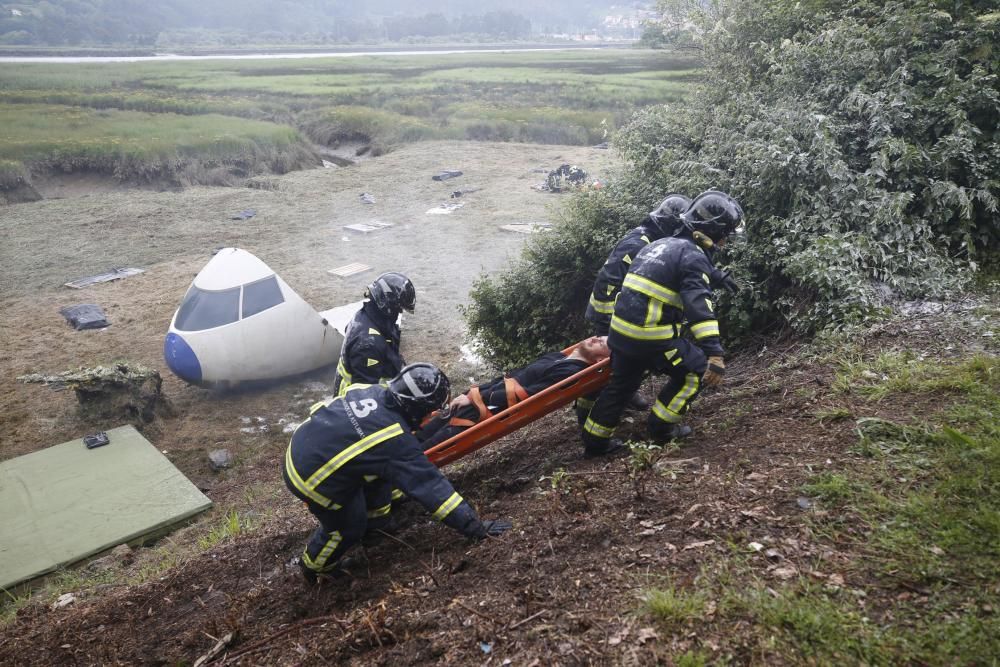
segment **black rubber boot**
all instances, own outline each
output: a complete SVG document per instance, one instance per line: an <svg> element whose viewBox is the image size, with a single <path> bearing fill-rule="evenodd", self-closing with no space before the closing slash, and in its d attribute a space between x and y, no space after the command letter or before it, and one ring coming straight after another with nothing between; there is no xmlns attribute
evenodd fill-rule
<svg viewBox="0 0 1000 667"><path fill-rule="evenodd" d="M665 444L675 440L683 439L688 437L692 434L693 430L690 426L680 424L676 424L666 428L658 428L653 432L650 433L651 439L657 444Z"/></svg>
<svg viewBox="0 0 1000 667"><path fill-rule="evenodd" d="M650 410L652 403L650 402L637 391L629 400L626 406L626 410L630 411L643 412Z"/></svg>
<svg viewBox="0 0 1000 667"><path fill-rule="evenodd" d="M589 445L585 447L584 454L584 458L610 457L614 457L628 452L629 450L622 440L617 438L609 440L604 446L599 446Z"/></svg>

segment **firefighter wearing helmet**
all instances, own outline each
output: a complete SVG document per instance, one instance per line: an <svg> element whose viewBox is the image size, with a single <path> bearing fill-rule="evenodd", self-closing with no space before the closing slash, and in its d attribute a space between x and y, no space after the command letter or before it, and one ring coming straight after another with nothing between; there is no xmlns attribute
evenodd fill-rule
<svg viewBox="0 0 1000 667"><path fill-rule="evenodd" d="M690 434L691 429L679 423L702 387L720 384L725 367L718 322L712 299L712 287L723 286L728 277L716 270L711 256L743 222L743 212L739 204L726 193L710 190L699 195L679 217L674 234L649 243L634 256L622 281L621 290L611 308L608 343L612 351L612 376L584 420L582 436L587 456L600 456L622 449L621 441L612 438L623 411L647 373L663 374L668 378L651 409L647 423L649 435L654 441L663 442Z"/></svg>
<svg viewBox="0 0 1000 667"><path fill-rule="evenodd" d="M286 453L283 475L288 490L305 504L319 522L299 561L306 583L315 584L322 575L335 576L341 571L340 558L367 534L387 525L392 511L391 492L397 487L432 514L435 519L474 540L502 533L511 527L509 522L501 520L483 521L425 454L412 432L427 415L448 405L451 387L445 374L430 363L416 363L405 367L385 385L353 385L341 396L313 406L309 418L295 430Z"/></svg>
<svg viewBox="0 0 1000 667"><path fill-rule="evenodd" d="M342 396L352 384L383 384L398 374L405 363L399 352L401 334L397 321L402 311L413 312L415 308L415 289L412 283L404 274L389 271L377 277L365 290L365 301L348 326L342 347L334 384L334 395Z"/></svg>
<svg viewBox="0 0 1000 667"><path fill-rule="evenodd" d="M664 237L673 235L680 226L680 215L691 205L691 200L684 195L673 193L666 196L656 209L650 212L640 225L629 231L614 247L597 275L585 313L585 319L591 325L593 333L598 336L608 336L614 304L630 265L638 252L650 243ZM592 407L597 394L593 394L576 399L574 406L582 424ZM628 403L628 408L643 411L651 406L640 394L635 393Z"/></svg>

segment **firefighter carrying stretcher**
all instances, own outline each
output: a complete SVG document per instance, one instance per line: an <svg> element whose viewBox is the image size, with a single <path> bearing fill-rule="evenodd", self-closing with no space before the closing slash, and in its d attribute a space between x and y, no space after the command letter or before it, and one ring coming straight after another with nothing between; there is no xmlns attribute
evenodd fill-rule
<svg viewBox="0 0 1000 667"><path fill-rule="evenodd" d="M733 198L722 192L708 191L698 196L680 217L682 226L673 236L654 241L641 250L631 263L613 307L608 342L612 352L610 381L597 398L583 425L582 437L587 456L607 455L622 450L624 443L612 437L627 403L648 372L668 375L668 380L659 393L647 421L649 436L658 443L689 435L692 429L679 423L704 384L711 387L721 383L725 367L718 322L712 300L713 276L719 276L712 262L712 255L742 223L743 211ZM684 337L689 332L694 342Z"/></svg>
<svg viewBox="0 0 1000 667"><path fill-rule="evenodd" d="M342 396L314 405L309 418L295 430L286 453L283 477L290 492L304 502L319 522L298 563L307 582L315 584L321 575L333 576L341 572L337 561L367 534L389 524L392 489L400 489L443 523L473 540L501 534L512 526L503 520L483 521L428 458L412 432L429 413L446 405L450 396L450 384L444 373L429 363L416 363L406 367L386 385L352 385Z"/></svg>

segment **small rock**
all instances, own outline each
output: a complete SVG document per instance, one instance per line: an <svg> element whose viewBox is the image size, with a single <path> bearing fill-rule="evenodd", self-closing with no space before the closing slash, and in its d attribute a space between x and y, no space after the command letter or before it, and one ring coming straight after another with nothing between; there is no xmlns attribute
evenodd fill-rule
<svg viewBox="0 0 1000 667"><path fill-rule="evenodd" d="M830 575L827 580L829 585L837 587L843 587L845 582L843 576L835 573Z"/></svg>
<svg viewBox="0 0 1000 667"><path fill-rule="evenodd" d="M809 498L803 497L798 497L796 502L797 502L798 507L804 510L812 508L813 503Z"/></svg>
<svg viewBox="0 0 1000 667"><path fill-rule="evenodd" d="M763 481L767 479L767 475L759 472L755 472L747 475L746 480L751 481Z"/></svg>
<svg viewBox="0 0 1000 667"><path fill-rule="evenodd" d="M648 641L654 639L660 639L658 634L652 627L647 627L639 629L636 641L637 644L642 645Z"/></svg>
<svg viewBox="0 0 1000 667"><path fill-rule="evenodd" d="M75 602L77 599L74 593L63 593L52 605L52 610L63 608Z"/></svg>
<svg viewBox="0 0 1000 667"><path fill-rule="evenodd" d="M481 651L485 654L491 654L493 649L493 644L491 643L481 641L479 644Z"/></svg>
<svg viewBox="0 0 1000 667"><path fill-rule="evenodd" d="M233 464L234 460L231 452L227 449L218 449L216 450L212 450L209 454L209 461L211 466L214 471L218 471L223 469L230 468Z"/></svg>
<svg viewBox="0 0 1000 667"><path fill-rule="evenodd" d="M933 544L929 549L931 553L937 556L945 556L945 551L941 548Z"/></svg>
<svg viewBox="0 0 1000 667"><path fill-rule="evenodd" d="M783 567L775 568L772 573L776 577L783 580L788 580L794 578L798 574L796 568L789 566L785 566Z"/></svg>
<svg viewBox="0 0 1000 667"><path fill-rule="evenodd" d="M763 549L763 544L762 544L758 542L751 542L748 546L752 551L759 552Z"/></svg>
<svg viewBox="0 0 1000 667"><path fill-rule="evenodd" d="M773 548L769 548L764 553L765 557L773 561L777 561L782 559L782 556L778 550Z"/></svg>

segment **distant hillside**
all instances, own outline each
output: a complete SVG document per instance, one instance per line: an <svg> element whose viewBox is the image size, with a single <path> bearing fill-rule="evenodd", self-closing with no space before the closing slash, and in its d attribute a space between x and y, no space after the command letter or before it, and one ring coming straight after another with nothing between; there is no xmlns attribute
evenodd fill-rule
<svg viewBox="0 0 1000 667"><path fill-rule="evenodd" d="M424 41L438 39L503 40L522 39L537 35L574 34L601 29L606 15L632 14L652 3L638 2L631 5L614 5L604 0L552 0L543 4L526 0L496 0L487 6L467 0L428 0L417 5L403 0L370 0L362 4L348 0L162 0L153 4L140 0L33 0L0 4L0 45L110 45L165 46L183 44L309 44L400 41Z"/></svg>

